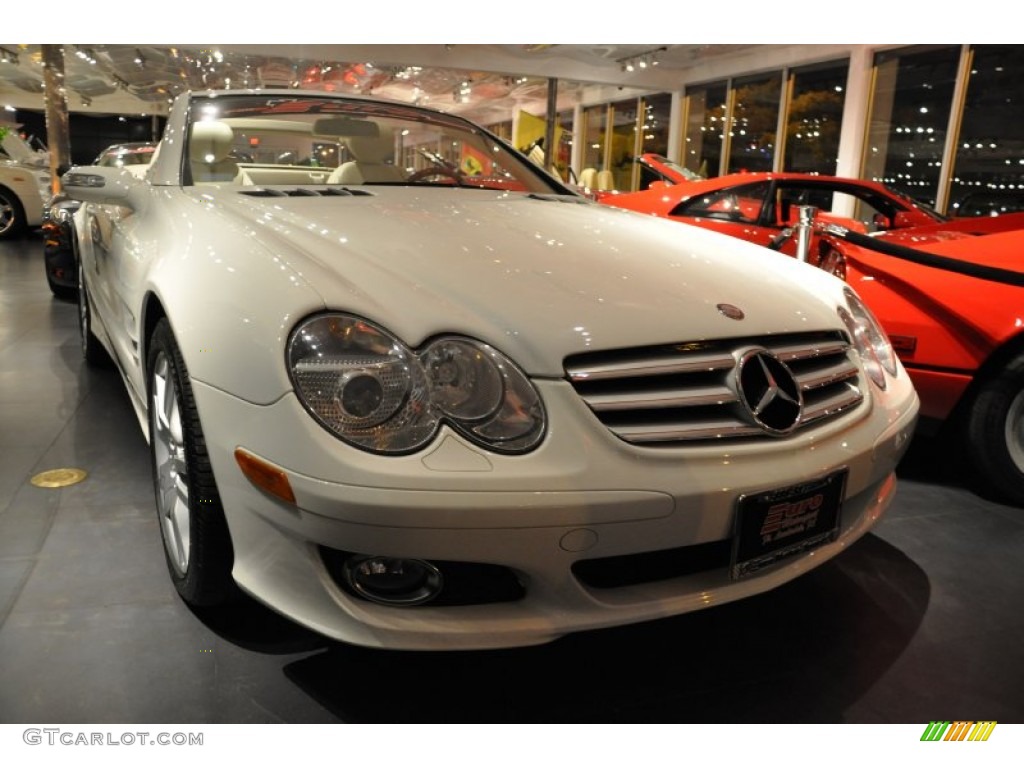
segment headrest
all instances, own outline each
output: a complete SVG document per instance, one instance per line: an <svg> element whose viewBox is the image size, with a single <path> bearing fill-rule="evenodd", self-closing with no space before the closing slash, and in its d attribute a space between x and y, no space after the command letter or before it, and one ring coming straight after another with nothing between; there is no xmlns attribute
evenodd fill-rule
<svg viewBox="0 0 1024 768"><path fill-rule="evenodd" d="M192 125L189 154L191 160L209 164L217 163L223 160L231 153L233 146L233 132L230 126L220 121L200 121Z"/></svg>
<svg viewBox="0 0 1024 768"><path fill-rule="evenodd" d="M394 154L394 140L393 131L382 129L379 136L351 136L346 138L345 142L350 152L357 161L365 163L379 164Z"/></svg>

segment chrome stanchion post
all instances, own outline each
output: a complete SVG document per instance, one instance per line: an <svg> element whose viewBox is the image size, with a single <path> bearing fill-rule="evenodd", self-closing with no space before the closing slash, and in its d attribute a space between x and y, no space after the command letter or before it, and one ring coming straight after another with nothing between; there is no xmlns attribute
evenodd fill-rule
<svg viewBox="0 0 1024 768"><path fill-rule="evenodd" d="M800 261L807 262L809 258L813 220L818 208L814 206L797 206L798 220L796 228L797 232L797 243L796 256Z"/></svg>

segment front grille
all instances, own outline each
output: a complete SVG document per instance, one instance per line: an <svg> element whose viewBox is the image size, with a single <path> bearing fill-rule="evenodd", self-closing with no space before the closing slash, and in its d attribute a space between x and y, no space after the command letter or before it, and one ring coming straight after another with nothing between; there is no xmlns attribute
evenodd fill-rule
<svg viewBox="0 0 1024 768"><path fill-rule="evenodd" d="M739 395L736 371L740 359L750 350L764 349L773 354L790 369L803 397L803 410L794 432L835 417L859 405L864 398L859 369L853 359L850 344L841 332L822 332L675 344L577 355L566 359L566 373L574 388L596 415L616 436L630 443L669 445L676 443L709 440L768 438L768 433L758 425Z"/></svg>

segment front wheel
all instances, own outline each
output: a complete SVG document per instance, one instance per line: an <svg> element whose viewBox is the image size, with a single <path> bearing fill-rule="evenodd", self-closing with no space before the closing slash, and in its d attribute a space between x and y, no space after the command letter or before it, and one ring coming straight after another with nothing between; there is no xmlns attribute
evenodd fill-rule
<svg viewBox="0 0 1024 768"><path fill-rule="evenodd" d="M0 240L17 236L25 230L26 220L23 208L17 196L5 187L0 187Z"/></svg>
<svg viewBox="0 0 1024 768"><path fill-rule="evenodd" d="M151 339L148 357L150 443L156 504L168 568L176 590L187 603L197 606L217 605L227 601L236 590L231 575L233 552L186 366L166 318L158 322Z"/></svg>
<svg viewBox="0 0 1024 768"><path fill-rule="evenodd" d="M965 427L967 444L977 477L992 494L1014 505L1024 506L1024 355L1020 355L987 381L979 391L966 417Z"/></svg>

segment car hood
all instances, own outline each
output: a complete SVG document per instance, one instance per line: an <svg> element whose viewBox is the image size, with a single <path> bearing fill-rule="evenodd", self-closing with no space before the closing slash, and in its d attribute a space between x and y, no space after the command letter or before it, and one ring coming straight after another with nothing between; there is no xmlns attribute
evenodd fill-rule
<svg viewBox="0 0 1024 768"><path fill-rule="evenodd" d="M995 217L964 218L934 225L890 231L876 236L879 240L971 263L1019 271L1024 270L1024 259L1021 255L1024 244L1024 214L1018 213Z"/></svg>
<svg viewBox="0 0 1024 768"><path fill-rule="evenodd" d="M270 251L276 263L287 264L321 295L327 308L356 313L382 325L414 347L433 335L452 331L477 337L508 353L533 375L561 376L564 356L581 351L841 327L835 309L841 284L823 272L766 250L716 233L569 198L548 198L493 191L373 187L365 195L261 197L256 190L204 187L192 191L214 215L233 219ZM716 306L726 302L742 309L745 320L728 319Z"/></svg>

